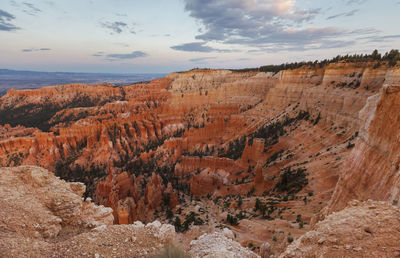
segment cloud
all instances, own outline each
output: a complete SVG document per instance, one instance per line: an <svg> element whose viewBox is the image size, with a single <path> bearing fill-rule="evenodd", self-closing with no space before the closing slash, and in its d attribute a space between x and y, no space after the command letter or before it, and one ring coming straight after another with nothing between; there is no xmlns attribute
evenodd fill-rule
<svg viewBox="0 0 400 258"><path fill-rule="evenodd" d="M236 61L249 61L253 59L250 58L240 58L236 59Z"/></svg>
<svg viewBox="0 0 400 258"><path fill-rule="evenodd" d="M119 34L127 31L133 34L137 34L136 33L134 30L133 26L129 26L127 23L120 21L110 22L106 21L108 22L102 22L101 25L102 27L111 31L111 35L112 34L114 33Z"/></svg>
<svg viewBox="0 0 400 258"><path fill-rule="evenodd" d="M190 16L201 22L204 26L205 32L195 38L208 41L212 40L223 41L228 38L248 38L276 31L278 29L282 29L289 24L301 24L305 22L310 21L320 12L320 9L305 10L301 10L295 7L295 0L266 0L262 2L257 0L237 0L233 1L229 0L213 1L191 0L185 0L185 9Z"/></svg>
<svg viewBox="0 0 400 258"><path fill-rule="evenodd" d="M49 6L54 7L55 5L55 3L53 1L47 0L43 2Z"/></svg>
<svg viewBox="0 0 400 258"><path fill-rule="evenodd" d="M310 26L310 24L318 15L323 14L323 9L301 9L297 6L295 0L221 0L217 1L205 0L183 0L185 11L193 18L201 24L198 35L194 38L203 41L203 43L188 43L171 48L178 50L202 52L213 52L212 48L205 46L209 42L214 42L231 45L239 45L254 48L254 51L261 50L277 51L282 50L311 49L318 49L322 47L331 48L335 46L353 44L356 42L352 38L368 33L361 30L357 31L358 34L351 34L349 30L336 27L330 27ZM347 13L339 14L343 16L350 16L355 14L359 10L357 9ZM361 3L365 0L344 0L354 3Z"/></svg>
<svg viewBox="0 0 400 258"><path fill-rule="evenodd" d="M269 34L254 38L230 39L225 43L246 45L263 50L275 51L291 51L304 50L319 49L324 47L329 48L343 44L354 43L354 40L339 39L344 36L350 36L357 33L360 34L367 34L371 31L364 30L346 31L332 27L327 27L325 28L309 28L300 30L292 29L290 31L280 32L272 32Z"/></svg>
<svg viewBox="0 0 400 258"><path fill-rule="evenodd" d="M126 43L120 42L115 42L114 44L119 46L122 47L130 47L130 45Z"/></svg>
<svg viewBox="0 0 400 258"><path fill-rule="evenodd" d="M20 3L20 4L13 0L11 0L10 3L10 5L19 9L23 12L29 15L35 16L39 13L42 12L41 9L37 8L34 4L28 2L24 2ZM49 1L45 1L44 3L46 3L48 5L54 5L54 3Z"/></svg>
<svg viewBox="0 0 400 258"><path fill-rule="evenodd" d="M38 48L40 49L35 48L31 48L29 49L22 49L22 52L33 52L46 51L50 51L53 49L47 48Z"/></svg>
<svg viewBox="0 0 400 258"><path fill-rule="evenodd" d="M9 2L11 6L16 7L20 6L13 0L9 0L11 1Z"/></svg>
<svg viewBox="0 0 400 258"><path fill-rule="evenodd" d="M104 52L98 52L94 54L91 56L100 57L104 56Z"/></svg>
<svg viewBox="0 0 400 258"><path fill-rule="evenodd" d="M374 43L379 43L383 42L392 41L398 39L400 39L400 34L396 34L392 35L376 36L362 37L358 39L363 40L367 40L367 42Z"/></svg>
<svg viewBox="0 0 400 258"><path fill-rule="evenodd" d="M31 3L25 2L22 3L23 7L22 11L30 15L33 15L34 16L41 12L42 11Z"/></svg>
<svg viewBox="0 0 400 258"><path fill-rule="evenodd" d="M148 54L142 51L135 51L130 53L124 54L106 54L103 52L98 52L92 55L92 56L99 57L105 57L107 61L108 60L110 61L121 60L125 60L134 59L142 57L146 57L149 56Z"/></svg>
<svg viewBox="0 0 400 258"><path fill-rule="evenodd" d="M101 24L103 28L109 29L113 31L115 33L122 33L123 31L127 26L127 24L123 22L118 21L116 22L105 22Z"/></svg>
<svg viewBox="0 0 400 258"><path fill-rule="evenodd" d="M269 53L275 53L281 51L302 51L315 50L326 49L341 48L345 48L353 45L357 42L356 41L351 39L347 40L336 39L332 39L328 40L324 40L317 42L316 42L309 44L299 44L297 45L289 43L287 44L271 44L268 46L249 50L248 53L260 53L264 52Z"/></svg>
<svg viewBox="0 0 400 258"><path fill-rule="evenodd" d="M355 9L348 12L345 12L334 15L328 17L327 20L333 19L341 17L348 17L352 16L358 12L359 11L361 10L359 9Z"/></svg>
<svg viewBox="0 0 400 258"><path fill-rule="evenodd" d="M179 45L172 46L171 49L178 50L178 51L195 52L201 52L206 53L215 52L224 53L233 52L237 52L233 50L223 49L218 49L208 46L206 46L206 42L193 42L191 43L187 43Z"/></svg>
<svg viewBox="0 0 400 258"><path fill-rule="evenodd" d="M205 61L213 59L216 59L216 57L200 57L202 58L197 58L189 59L190 62L199 63L205 63Z"/></svg>
<svg viewBox="0 0 400 258"><path fill-rule="evenodd" d="M0 9L0 31L13 31L21 29L19 28L13 24L9 23L16 18L15 17L15 16L5 11Z"/></svg>
<svg viewBox="0 0 400 258"><path fill-rule="evenodd" d="M368 0L345 0L348 5L353 4L362 4L366 2Z"/></svg>
<svg viewBox="0 0 400 258"><path fill-rule="evenodd" d="M126 54L109 54L105 57L112 59L133 59L141 57L145 57L149 55L144 52L140 51L134 51L134 52Z"/></svg>
<svg viewBox="0 0 400 258"><path fill-rule="evenodd" d="M154 34L148 35L151 37L171 37L172 35L167 33L165 34Z"/></svg>

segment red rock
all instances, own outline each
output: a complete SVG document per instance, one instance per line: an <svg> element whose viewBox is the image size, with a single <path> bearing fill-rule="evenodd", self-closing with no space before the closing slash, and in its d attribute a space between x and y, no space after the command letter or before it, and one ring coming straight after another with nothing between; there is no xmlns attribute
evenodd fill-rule
<svg viewBox="0 0 400 258"><path fill-rule="evenodd" d="M328 208L329 212L343 208L348 200L355 197L364 200L370 198L399 202L399 180L395 171L399 167L398 132L398 103L399 69L383 66L378 69L372 69L373 63L339 63L316 69L308 67L283 71L276 74L251 72L240 73L223 70L198 70L182 73L173 73L164 78L147 83L118 87L103 85L88 86L80 84L50 87L34 90L10 91L0 99L0 110L12 110L32 105L53 107L57 111L49 120L53 127L46 133L35 128L0 126L0 166L13 166L24 164L40 165L55 172L59 162L71 161L65 165L71 170L79 166L86 173L90 173L91 167L97 166L108 172L108 176L96 178L91 194L96 202L113 208L116 223L130 223L137 219L149 221L163 203L163 194L169 194L171 210L178 202L177 190L173 188L176 182L162 182L168 176L176 176L179 183L188 184L194 196L246 194L254 188L256 196L273 190L283 169L289 167L304 167L307 171L309 183L300 193L314 192L315 202L306 208L312 211L330 199L335 188L335 194ZM301 110L310 112L309 121L299 121L285 128L286 134L280 135L278 142L270 146L264 146L264 139L254 139L252 144L247 143L238 160L217 157L228 149L229 143L241 137L248 136L263 125L296 116ZM360 135L353 149L347 149L345 144L358 130ZM174 175L157 174L157 168L173 168L175 164ZM283 149L283 156L267 165L268 158ZM144 175L134 176L149 164L155 165ZM83 95L90 105L82 107L77 99ZM359 87L337 87L341 83L354 84L359 81ZM383 90L379 99L367 99ZM143 163L139 166L134 166L139 159ZM82 175L91 181L90 175Z"/></svg>

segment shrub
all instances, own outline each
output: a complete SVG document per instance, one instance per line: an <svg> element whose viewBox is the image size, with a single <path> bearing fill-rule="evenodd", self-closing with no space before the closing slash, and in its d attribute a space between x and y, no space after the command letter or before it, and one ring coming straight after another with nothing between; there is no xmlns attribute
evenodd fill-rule
<svg viewBox="0 0 400 258"><path fill-rule="evenodd" d="M170 206L170 197L171 199L170 193L163 193L162 196L162 201L165 206Z"/></svg>
<svg viewBox="0 0 400 258"><path fill-rule="evenodd" d="M384 55L383 59L385 59L389 61L389 66L395 66L400 59L400 54L399 50L394 50L393 48L392 50Z"/></svg>
<svg viewBox="0 0 400 258"><path fill-rule="evenodd" d="M381 63L379 62L377 63L373 66L373 69L377 69L377 68L381 67Z"/></svg>
<svg viewBox="0 0 400 258"><path fill-rule="evenodd" d="M240 139L238 138L233 141L229 143L228 149L226 153L219 154L218 156L221 157L226 157L235 160L239 159L241 157L246 144L246 139L245 137L241 137Z"/></svg>
<svg viewBox="0 0 400 258"><path fill-rule="evenodd" d="M297 122L303 120L308 121L310 117L310 115L308 111L300 110L296 117L290 117L286 116L284 120L280 121L277 121L267 125L264 125L259 128L253 133L248 137L253 138L259 138L264 139L264 147L267 147L273 145L277 143L279 139L279 137L285 135L286 131L285 132L285 127L289 126L296 123Z"/></svg>
<svg viewBox="0 0 400 258"><path fill-rule="evenodd" d="M282 156L282 155L284 151L285 150L281 150L274 153L274 154L269 157L266 163L266 165L267 165L275 161Z"/></svg>
<svg viewBox="0 0 400 258"><path fill-rule="evenodd" d="M181 232L182 228L181 220L180 219L178 215L175 219L174 223L175 231L177 232Z"/></svg>
<svg viewBox="0 0 400 258"><path fill-rule="evenodd" d="M321 118L321 116L320 111L319 113L316 119L315 119L313 124L316 125L318 124Z"/></svg>
<svg viewBox="0 0 400 258"><path fill-rule="evenodd" d="M237 202L238 207L241 207L243 202L241 195L240 197L239 195L239 198Z"/></svg>
<svg viewBox="0 0 400 258"><path fill-rule="evenodd" d="M254 185L250 190L247 195L250 196L254 194L255 190Z"/></svg>
<svg viewBox="0 0 400 258"><path fill-rule="evenodd" d="M173 212L169 209L167 209L166 214L167 219L169 219L173 218Z"/></svg>
<svg viewBox="0 0 400 258"><path fill-rule="evenodd" d="M306 177L306 172L305 174L306 169L302 168L294 169L293 171L291 167L289 167L284 169L280 176L280 181L276 184L275 188L276 190L281 192L296 193L300 191L304 186L308 184L308 180Z"/></svg>
<svg viewBox="0 0 400 258"><path fill-rule="evenodd" d="M350 143L350 141L346 147L348 149L350 149L356 146L355 145L354 143Z"/></svg>
<svg viewBox="0 0 400 258"><path fill-rule="evenodd" d="M229 214L227 214L227 219L226 219L228 223L229 223L234 226L238 225L239 223L237 217L233 216Z"/></svg>
<svg viewBox="0 0 400 258"><path fill-rule="evenodd" d="M171 244L170 244L166 246L165 246L163 250L157 255L154 257L161 258L190 258L190 255L188 254L183 250Z"/></svg>
<svg viewBox="0 0 400 258"><path fill-rule="evenodd" d="M256 198L255 207L254 206L254 211L261 210L262 203L261 202L258 198Z"/></svg>

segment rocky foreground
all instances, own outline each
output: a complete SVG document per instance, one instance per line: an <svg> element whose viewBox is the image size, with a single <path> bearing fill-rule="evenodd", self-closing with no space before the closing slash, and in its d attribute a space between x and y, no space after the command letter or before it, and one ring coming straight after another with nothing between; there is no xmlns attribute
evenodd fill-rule
<svg viewBox="0 0 400 258"><path fill-rule="evenodd" d="M85 187L82 183L68 183L56 177L50 172L43 168L31 166L10 168L0 168L0 252L2 257L135 257L152 257L162 253L164 248L174 244L180 245L174 226L156 221L145 225L138 221L131 225L112 225L113 218L111 209L95 205L89 200L83 201L82 197ZM192 257L210 255L217 257L258 257L258 256L227 237L233 237L233 232L223 233L206 234L190 244Z"/></svg>
<svg viewBox="0 0 400 258"><path fill-rule="evenodd" d="M400 209L387 203L372 201L361 202L354 200L349 203L347 208L339 212L333 213L324 220L316 224L315 228L302 236L291 245L287 249L280 257L383 257L400 257Z"/></svg>
<svg viewBox="0 0 400 258"><path fill-rule="evenodd" d="M94 205L89 200L83 201L81 197L84 190L83 183L67 183L43 168L30 166L13 168L0 168L0 245L2 257L147 257L163 256L170 246L179 246L181 254L190 257L260 257L258 255L240 245L231 230L226 229L203 235L186 246L182 242L183 235L176 233L174 226L156 221L145 225L138 221L130 225L112 225L112 209ZM387 203L370 201L364 202L352 201L346 209L328 216L325 220L320 222L311 230L290 245L280 257L396 257L400 254L400 209ZM277 257L269 244L265 243L260 250L261 257Z"/></svg>

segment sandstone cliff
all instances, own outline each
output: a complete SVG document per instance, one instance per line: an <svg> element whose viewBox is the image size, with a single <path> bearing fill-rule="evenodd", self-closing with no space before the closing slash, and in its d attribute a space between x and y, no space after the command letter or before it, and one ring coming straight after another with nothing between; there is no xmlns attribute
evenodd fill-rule
<svg viewBox="0 0 400 258"><path fill-rule="evenodd" d="M171 220L177 217L184 221L212 226L221 223L232 227L243 245L252 244L256 250L268 239L277 254L286 247L281 240L287 237L275 233L282 231L296 238L309 229L312 216L319 214L313 223L334 211L342 210L350 200L386 200L398 206L400 196L399 161L399 67L375 66L373 62L348 63L340 62L320 67L306 66L276 73L250 72L235 72L224 70L196 70L180 73L173 73L164 78L147 83L116 87L108 85L66 85L26 91L10 91L0 99L0 166L41 165L66 180L84 182L87 187L84 196L90 196L95 202L113 208L114 223L126 224L139 220L147 222L157 219ZM228 214L240 219L239 225L231 225L227 220ZM195 209L201 221L189 216ZM262 206L254 212L256 198ZM268 231L258 231L261 223Z"/></svg>
<svg viewBox="0 0 400 258"><path fill-rule="evenodd" d="M377 200L388 201L394 205L400 205L400 195L399 191L400 187L400 148L399 150L400 136L399 124L400 118L400 70L396 69L388 72L383 88L377 94L370 97L365 106L359 113L359 119L363 121L360 127L360 136L356 142L354 148L346 159L344 168L331 200L322 214L323 216L332 212L343 209L348 201L355 199L360 200Z"/></svg>

